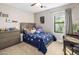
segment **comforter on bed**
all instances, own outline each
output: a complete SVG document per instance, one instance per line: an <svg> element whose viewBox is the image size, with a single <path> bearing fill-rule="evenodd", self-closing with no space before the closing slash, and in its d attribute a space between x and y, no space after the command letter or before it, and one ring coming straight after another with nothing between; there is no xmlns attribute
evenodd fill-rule
<svg viewBox="0 0 79 59"><path fill-rule="evenodd" d="M34 36L38 37L42 39L45 45L47 45L51 40L54 41L56 40L55 36L49 33L45 32L40 32L42 33L34 33Z"/></svg>
<svg viewBox="0 0 79 59"><path fill-rule="evenodd" d="M36 47L37 49L38 47L38 50L42 52L44 54L45 54L47 50L42 39L38 37L37 37L33 34L23 34L23 41L28 43Z"/></svg>
<svg viewBox="0 0 79 59"><path fill-rule="evenodd" d="M53 41L57 40L56 39L52 34L44 32L38 33L34 32L36 33L24 33L23 36L23 41L28 43L36 47L37 49L38 47L38 50L42 52L44 55L47 51L46 45L52 40Z"/></svg>

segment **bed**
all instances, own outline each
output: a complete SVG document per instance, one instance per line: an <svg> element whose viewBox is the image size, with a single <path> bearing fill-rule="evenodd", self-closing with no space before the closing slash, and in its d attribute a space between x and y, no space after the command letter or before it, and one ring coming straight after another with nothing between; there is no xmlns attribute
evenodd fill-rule
<svg viewBox="0 0 79 59"><path fill-rule="evenodd" d="M36 27L35 24L31 23L21 23L20 25L21 29L21 33L23 33L23 41L32 45L36 47L37 49L38 47L38 50L42 52L44 55L47 51L47 50L46 46L51 42L56 41L56 39L54 35L50 33L46 32L41 28L43 27ZM37 30L36 31L31 33L32 32L28 32L23 29L28 28L30 27L31 30L33 27Z"/></svg>

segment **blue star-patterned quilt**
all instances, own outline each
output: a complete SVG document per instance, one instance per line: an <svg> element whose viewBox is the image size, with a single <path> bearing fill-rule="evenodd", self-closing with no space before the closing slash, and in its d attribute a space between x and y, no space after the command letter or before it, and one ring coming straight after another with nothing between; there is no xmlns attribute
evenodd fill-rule
<svg viewBox="0 0 79 59"><path fill-rule="evenodd" d="M23 36L23 41L28 43L36 47L37 49L38 47L38 50L42 52L44 55L47 51L46 45L51 41L56 41L56 40L55 36L49 33L45 32L39 32L41 33L36 32L34 33L24 33Z"/></svg>

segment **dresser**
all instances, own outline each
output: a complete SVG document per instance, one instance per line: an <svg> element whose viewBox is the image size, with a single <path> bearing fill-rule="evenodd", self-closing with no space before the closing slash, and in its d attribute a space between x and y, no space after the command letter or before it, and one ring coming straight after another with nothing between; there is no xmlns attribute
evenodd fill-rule
<svg viewBox="0 0 79 59"><path fill-rule="evenodd" d="M63 37L63 47L64 55L79 55L79 36L75 35L66 35L64 36Z"/></svg>
<svg viewBox="0 0 79 59"><path fill-rule="evenodd" d="M8 31L4 32L0 32L0 49L1 49L11 46L20 42L20 32L18 31L13 31L9 32Z"/></svg>

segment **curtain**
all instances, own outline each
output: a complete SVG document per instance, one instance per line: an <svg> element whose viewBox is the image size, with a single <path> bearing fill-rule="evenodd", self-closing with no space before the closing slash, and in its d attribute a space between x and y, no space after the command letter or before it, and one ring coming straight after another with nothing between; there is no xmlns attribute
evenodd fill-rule
<svg viewBox="0 0 79 59"><path fill-rule="evenodd" d="M65 10L65 23L66 21L65 26L66 24L65 31L66 29L65 34L73 34L73 30L72 19L72 12L71 8L69 8Z"/></svg>

